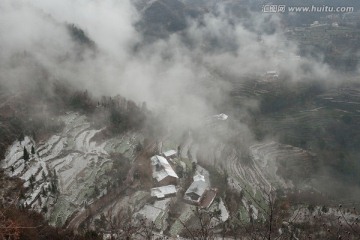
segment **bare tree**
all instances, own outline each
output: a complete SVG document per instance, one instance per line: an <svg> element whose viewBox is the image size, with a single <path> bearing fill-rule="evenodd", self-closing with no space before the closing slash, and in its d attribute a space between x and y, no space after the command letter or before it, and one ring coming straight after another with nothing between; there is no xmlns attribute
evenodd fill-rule
<svg viewBox="0 0 360 240"><path fill-rule="evenodd" d="M98 222L100 222L97 227L97 230L110 235L110 239L115 240L120 239L124 239L128 240L133 239L144 239L149 240L153 239L154 234L155 226L153 222L149 221L145 218L134 218L133 212L129 209L122 209L116 213L112 207L107 212L106 216L103 214Z"/></svg>
<svg viewBox="0 0 360 240"><path fill-rule="evenodd" d="M194 216L193 220L190 226L179 219L178 220L183 226L185 230L185 237L195 240L207 240L218 239L216 232L222 228L218 227L223 223L220 218L221 212L218 210L212 211L202 208L197 207L193 210Z"/></svg>
<svg viewBox="0 0 360 240"><path fill-rule="evenodd" d="M287 202L287 197L278 197L273 189L266 190L263 188L258 188L262 193L262 199L260 200L254 197L253 193L244 188L247 197L251 199L252 205L258 209L258 212L255 220L252 216L254 214L252 210L249 210L250 223L246 223L242 221L232 221L236 224L230 224L231 234L232 238L259 240L275 240L308 239L346 239L351 240L360 238L360 216L356 209L344 209L341 204L336 208L331 208L336 211L330 214L326 214L324 209L316 206L316 210L309 207L308 203L298 203L292 206L294 210L288 209L282 209L282 205Z"/></svg>

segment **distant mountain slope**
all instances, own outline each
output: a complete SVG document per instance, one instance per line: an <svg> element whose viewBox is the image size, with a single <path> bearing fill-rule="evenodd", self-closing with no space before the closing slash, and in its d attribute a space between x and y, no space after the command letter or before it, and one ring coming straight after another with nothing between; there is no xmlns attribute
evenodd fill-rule
<svg viewBox="0 0 360 240"><path fill-rule="evenodd" d="M187 25L187 18L198 17L201 13L201 9L192 6L184 3L178 0L155 0L141 3L137 5L140 10L142 17L138 25L143 32L146 38L156 37L164 37L171 33L180 31L185 29Z"/></svg>

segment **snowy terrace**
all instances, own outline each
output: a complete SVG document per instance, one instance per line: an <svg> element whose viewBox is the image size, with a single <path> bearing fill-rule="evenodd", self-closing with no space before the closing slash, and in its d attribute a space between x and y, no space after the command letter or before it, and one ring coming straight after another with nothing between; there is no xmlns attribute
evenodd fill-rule
<svg viewBox="0 0 360 240"><path fill-rule="evenodd" d="M30 137L26 137L22 142L15 141L7 152L6 157L1 163L1 167L6 169L6 173L10 176L15 176L19 177L25 181L24 186L29 187L32 181L33 189L29 188L24 201L34 209L39 211L46 206L49 210L47 216L52 224L63 225L66 220L75 211L82 207L84 202L90 202L95 198L99 197L100 193L95 192L95 186L99 189L105 191L109 178L106 173L112 168L113 160L110 159L109 152L116 151L131 159L134 157L134 152L136 139L142 137L138 134L134 133L124 135L98 143L93 140L94 136L103 129L93 129L91 125L84 116L74 113L68 113L60 118L65 124L64 129L59 133L50 137L47 141L40 143L35 143ZM52 183L55 180L59 194L58 197L49 191ZM30 158L26 163L23 157L24 146L30 154ZM33 145L35 149L35 154L31 154L31 148Z"/></svg>

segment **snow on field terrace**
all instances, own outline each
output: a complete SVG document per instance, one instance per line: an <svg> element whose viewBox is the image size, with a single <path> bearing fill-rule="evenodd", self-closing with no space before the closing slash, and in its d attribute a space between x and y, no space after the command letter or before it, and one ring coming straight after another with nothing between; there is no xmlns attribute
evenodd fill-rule
<svg viewBox="0 0 360 240"><path fill-rule="evenodd" d="M63 225L67 218L75 211L82 207L84 202L88 202L95 198L99 197L94 190L96 185L100 192L106 188L106 184L111 180L106 174L106 171L111 168L113 162L109 156L109 152L115 151L121 153L130 158L133 157L135 145L134 140L139 136L135 133L131 133L99 143L92 140L96 133L102 130L93 129L85 116L74 113L69 113L61 117L65 124L63 131L51 137L46 141L41 143L36 143L31 138L26 136L23 141L15 141L12 146L8 149L5 159L0 162L0 167L4 168L9 176L14 176L19 177L25 181L24 186L29 187L22 204L27 205L38 211L48 210L46 215L52 224ZM30 159L26 163L23 158L24 148L28 151ZM55 194L53 187L54 183L59 194ZM31 153L32 146L34 145L35 153Z"/></svg>

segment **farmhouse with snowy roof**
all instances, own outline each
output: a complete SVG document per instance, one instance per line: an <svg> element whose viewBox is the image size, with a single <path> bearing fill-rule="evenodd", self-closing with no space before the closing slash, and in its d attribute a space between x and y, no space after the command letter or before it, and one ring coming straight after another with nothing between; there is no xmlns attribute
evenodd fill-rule
<svg viewBox="0 0 360 240"><path fill-rule="evenodd" d="M153 188L151 190L151 195L152 197L156 197L158 199L162 199L168 197L175 196L177 191L176 192L176 187L173 185L166 185L168 186L164 186Z"/></svg>
<svg viewBox="0 0 360 240"><path fill-rule="evenodd" d="M152 157L151 156L152 174L153 178L156 180L158 186L172 185L176 185L177 183L178 177L177 175L169 163L165 158L161 156L156 155Z"/></svg>
<svg viewBox="0 0 360 240"><path fill-rule="evenodd" d="M185 201L191 204L206 208L210 206L214 199L216 195L217 191L216 189L210 189L208 184L205 179L206 178L202 175L198 174L193 177L193 181L194 180L185 193L184 198Z"/></svg>
<svg viewBox="0 0 360 240"><path fill-rule="evenodd" d="M165 158L169 160L170 159L175 158L177 155L177 151L173 150L169 150L162 153L162 154Z"/></svg>

